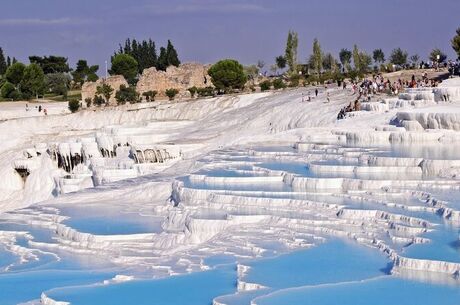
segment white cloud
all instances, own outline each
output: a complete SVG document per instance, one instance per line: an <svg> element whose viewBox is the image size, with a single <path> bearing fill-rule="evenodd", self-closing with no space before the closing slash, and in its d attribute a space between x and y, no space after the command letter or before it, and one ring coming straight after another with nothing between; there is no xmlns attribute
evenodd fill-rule
<svg viewBox="0 0 460 305"><path fill-rule="evenodd" d="M30 25L34 26L57 25L74 25L79 24L86 23L86 20L67 18L45 19L39 18L13 18L11 19L0 19L0 25L11 26L17 26Z"/></svg>
<svg viewBox="0 0 460 305"><path fill-rule="evenodd" d="M146 8L148 12L157 15L204 13L259 13L268 11L265 7L255 4L240 2L219 1L213 0L196 0L186 4L180 3L158 4L148 5Z"/></svg>

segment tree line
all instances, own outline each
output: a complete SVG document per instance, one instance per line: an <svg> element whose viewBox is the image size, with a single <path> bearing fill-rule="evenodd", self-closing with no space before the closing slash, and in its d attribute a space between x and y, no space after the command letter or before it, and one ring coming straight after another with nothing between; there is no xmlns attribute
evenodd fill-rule
<svg viewBox="0 0 460 305"><path fill-rule="evenodd" d="M69 65L67 57L53 55L47 56L29 56L29 65L20 62L14 57L6 56L0 47L0 97L9 100L16 100L36 98L40 96L61 96L64 100L72 89L79 90L85 81L93 82L98 80L99 65L89 65L87 60L82 59L78 60L74 70ZM118 49L111 58L111 67L109 71L110 75L123 75L130 85L135 85L139 76L143 70L152 67L164 71L170 66L179 66L180 62L178 54L170 39L165 47L161 47L159 56L157 56L155 42L150 39L139 41L132 39L127 39L122 47L121 43Z"/></svg>
<svg viewBox="0 0 460 305"><path fill-rule="evenodd" d="M354 45L352 49L342 48L339 53L338 59L328 52L324 52L317 37L313 41L311 54L307 59L305 63L300 63L297 57L298 51L298 34L293 31L289 31L287 37L285 50L284 54L275 57L275 63L270 67L271 73L278 74L278 70L285 70L287 75L295 79L298 75L307 76L313 80L321 78L339 78L347 76L353 78L364 75L371 72L386 72L393 71L394 68L401 69L418 68L422 62L420 57L417 53L409 56L408 52L400 48L393 49L387 59L383 49L376 49L370 54ZM434 48L428 56L429 60L437 64L445 63L447 59L447 55L438 48ZM460 59L460 27L451 41L452 46Z"/></svg>

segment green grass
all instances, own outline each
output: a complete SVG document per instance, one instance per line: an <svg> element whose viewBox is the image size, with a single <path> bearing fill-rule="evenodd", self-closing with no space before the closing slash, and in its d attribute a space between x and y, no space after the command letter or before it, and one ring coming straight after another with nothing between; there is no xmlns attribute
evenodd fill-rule
<svg viewBox="0 0 460 305"><path fill-rule="evenodd" d="M69 92L66 99L63 95L59 95L45 94L44 98L49 100L62 102L63 101L67 101L71 99L74 99L81 100L81 91L79 90L78 90L69 91Z"/></svg>

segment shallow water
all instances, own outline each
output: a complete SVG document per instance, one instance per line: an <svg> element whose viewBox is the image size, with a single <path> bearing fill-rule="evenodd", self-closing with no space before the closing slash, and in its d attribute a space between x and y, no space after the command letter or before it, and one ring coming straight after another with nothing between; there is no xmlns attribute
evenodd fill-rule
<svg viewBox="0 0 460 305"><path fill-rule="evenodd" d="M255 304L260 305L283 305L288 304L311 305L367 305L371 304L376 305L401 304L408 305L432 305L436 304L451 305L457 305L460 298L460 290L458 286L453 286L429 284L401 279L390 276L367 281L351 283L344 283L336 285L327 285L316 287L309 287L287 290L279 292L267 297L263 297L256 300Z"/></svg>
<svg viewBox="0 0 460 305"><path fill-rule="evenodd" d="M340 240L307 227L309 221L330 221L325 226L333 227L338 216L334 210L326 214L297 202L292 206L244 205L244 201L242 206L232 206L232 202L228 203L228 209L216 206L195 207L191 209L194 219L223 221L234 216L268 215L274 219L273 227L268 225L263 231L257 231L259 224L252 228L231 229L243 241L244 249L234 250L232 243L220 244L219 236L183 256L195 261L188 266L187 260L179 261L174 254L161 260L165 276L169 271L181 273L200 270L199 261L213 270L160 279L137 280L113 285L85 286L111 278L117 274L135 275L143 278L158 275L151 269L141 270L116 266L95 255L78 254L38 245L33 248L31 241L54 246L60 242L53 230L2 218L0 222L0 230L28 232L34 238L18 237L16 244L34 251L39 260L13 266L9 272L0 272L0 304L14 304L37 298L45 290L50 297L77 305L107 304L112 305L211 304L214 297L228 305L249 305L254 298L256 304L337 304L337 299L342 304L456 304L450 298L458 298L458 288L411 281L388 275L392 265L386 256L375 249L359 245L353 241ZM433 212L422 211L426 204L414 196L394 190L357 191L305 192L293 192L291 187L283 182L258 181L254 183L213 183L192 181L187 177L178 178L189 188L210 190L242 197L288 198L340 205L351 210L374 210L420 218L433 223L432 232L420 235L431 240L429 244L419 244L406 247L407 242L391 246L403 255L414 258L460 262L459 228L449 223ZM423 179L384 172L375 174L360 174L335 172L315 173L309 169L307 159L289 146L271 146L216 152L200 160L204 167L194 174L211 177L253 177L266 175L263 169L282 171L304 177L343 177L367 179ZM119 202L115 198L113 203L72 205L68 204L52 206L49 214L69 217L62 223L80 232L98 235L122 235L162 232L162 224L166 216L159 216L151 206ZM386 147L366 149L366 154L411 157L454 158L453 150L446 148L432 147L410 150L405 147ZM266 289L236 294L237 272L236 261L251 268L241 281L263 285ZM460 201L459 191L436 190L432 192L436 198L449 201L447 205L457 209ZM311 248L280 255L290 248L277 239L286 239L293 244L299 240L306 244L326 242ZM0 270L12 262L17 262L19 257L3 250L0 244ZM310 163L332 166L357 166L356 161L324 160ZM276 227L278 218L300 220L291 231L285 227ZM258 247L264 250L261 255L266 258L256 260L241 258ZM41 207L33 207L16 213L38 216L48 211ZM156 258L152 247L146 246L145 251L138 254L143 262ZM383 224L376 233L378 238L391 243L390 232L380 235L385 228ZM366 231L368 227L360 225L358 217L357 225L348 227L349 232ZM136 252L130 249L117 250L116 256ZM374 229L386 219L380 219L371 224ZM21 285L31 289L21 295ZM214 251L206 257L208 247ZM360 147L347 150L360 151ZM223 163L214 166L216 160Z"/></svg>
<svg viewBox="0 0 460 305"><path fill-rule="evenodd" d="M193 273L188 275L178 276L157 280L138 280L119 284L104 286L99 286L63 289L58 289L49 293L49 296L56 299L70 301L72 305L97 305L101 304L120 305L132 304L141 305L181 305L185 304L192 305L212 304L212 299L220 295L231 293L235 291L236 274L234 265L230 265L210 271Z"/></svg>
<svg viewBox="0 0 460 305"><path fill-rule="evenodd" d="M364 279L375 276L387 274L389 270L387 265L391 263L383 254L374 249L372 249L349 242L345 242L340 240L334 240L322 245L305 250L298 251L275 258L256 261L248 264L252 268L244 279L249 282L259 283L265 286L278 289L306 285L338 282Z"/></svg>

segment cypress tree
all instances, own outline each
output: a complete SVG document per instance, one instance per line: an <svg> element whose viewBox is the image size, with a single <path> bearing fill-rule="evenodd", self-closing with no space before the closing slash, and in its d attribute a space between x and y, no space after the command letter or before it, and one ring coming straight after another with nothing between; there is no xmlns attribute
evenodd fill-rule
<svg viewBox="0 0 460 305"><path fill-rule="evenodd" d="M160 48L160 53L157 64L157 70L161 70L166 71L166 69L168 66L167 57L167 53L165 48L163 47Z"/></svg>
<svg viewBox="0 0 460 305"><path fill-rule="evenodd" d="M0 46L0 75L4 75L6 71L7 67L7 63L3 52L3 50Z"/></svg>
<svg viewBox="0 0 460 305"><path fill-rule="evenodd" d="M166 50L167 66L168 66L172 65L177 67L180 65L180 61L178 57L178 54L171 42L169 39L168 42Z"/></svg>

